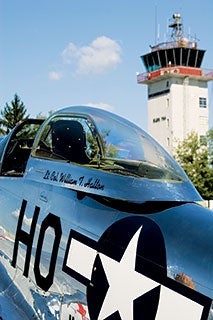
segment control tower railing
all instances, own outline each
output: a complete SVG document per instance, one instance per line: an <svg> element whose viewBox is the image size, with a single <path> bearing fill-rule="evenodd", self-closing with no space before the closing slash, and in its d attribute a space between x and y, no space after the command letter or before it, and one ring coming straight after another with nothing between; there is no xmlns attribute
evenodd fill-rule
<svg viewBox="0 0 213 320"><path fill-rule="evenodd" d="M175 48L184 48L197 49L197 42L195 41L189 41L188 39L184 38L181 39L181 40L165 42L160 43L154 46L150 46L151 53L152 52L160 50L170 49Z"/></svg>
<svg viewBox="0 0 213 320"><path fill-rule="evenodd" d="M167 66L169 67L162 68L149 72L142 73L137 75L137 83L140 84L146 83L158 77L164 77L179 76L177 77L186 76L192 77L194 78L199 77L200 80L204 79L202 80L208 81L213 80L213 69L205 69L189 67L179 66Z"/></svg>

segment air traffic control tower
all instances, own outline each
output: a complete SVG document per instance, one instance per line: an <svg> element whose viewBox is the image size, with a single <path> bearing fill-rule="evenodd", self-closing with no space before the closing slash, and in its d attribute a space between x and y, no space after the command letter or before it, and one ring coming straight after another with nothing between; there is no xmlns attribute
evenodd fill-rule
<svg viewBox="0 0 213 320"><path fill-rule="evenodd" d="M141 56L146 72L137 75L137 82L140 84L147 84L148 88L148 132L168 151L172 154L177 144L187 137L187 135L193 131L197 132L200 139L205 136L208 129L209 118L208 101L208 81L213 80L213 70L205 70L200 68L205 54L205 50L198 49L196 39L191 41L184 36L183 27L180 14L174 14L172 23L168 25L171 31L170 41L158 44L150 47L150 52Z"/></svg>

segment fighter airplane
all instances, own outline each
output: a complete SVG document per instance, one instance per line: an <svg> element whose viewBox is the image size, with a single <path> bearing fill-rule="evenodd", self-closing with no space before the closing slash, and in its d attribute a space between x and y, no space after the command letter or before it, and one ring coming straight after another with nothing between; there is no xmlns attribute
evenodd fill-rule
<svg viewBox="0 0 213 320"><path fill-rule="evenodd" d="M182 169L168 153L144 131L134 124L112 113L100 109L83 106L73 106L56 111L46 121L29 119L17 125L0 143L0 299L0 317L4 320L11 319L116 320L163 320L168 319L189 320L201 320L212 319L213 279L213 212L198 204L202 199Z"/></svg>

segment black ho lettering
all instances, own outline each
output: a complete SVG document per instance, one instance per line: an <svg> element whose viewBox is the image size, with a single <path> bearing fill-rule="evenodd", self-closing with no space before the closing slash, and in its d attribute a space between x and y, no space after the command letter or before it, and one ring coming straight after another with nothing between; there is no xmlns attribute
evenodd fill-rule
<svg viewBox="0 0 213 320"><path fill-rule="evenodd" d="M50 288L53 283L55 269L58 252L60 242L62 233L60 218L50 213L49 213L46 218L42 222L39 236L38 241L35 259L34 270L37 285L41 287L42 289L46 291ZM49 270L47 275L43 276L40 271L40 261L42 252L42 248L46 231L47 231L48 227L50 227L54 229L55 236L53 245L52 247L52 251L49 263Z"/></svg>
<svg viewBox="0 0 213 320"><path fill-rule="evenodd" d="M17 258L19 242L21 242L27 246L25 262L24 270L23 275L26 277L28 277L30 261L31 257L32 246L37 222L40 209L40 208L36 206L35 208L33 217L29 234L23 230L22 231L22 226L27 203L27 201L23 199L19 216L16 233L15 242L14 246L12 262L11 263L14 268L16 267Z"/></svg>

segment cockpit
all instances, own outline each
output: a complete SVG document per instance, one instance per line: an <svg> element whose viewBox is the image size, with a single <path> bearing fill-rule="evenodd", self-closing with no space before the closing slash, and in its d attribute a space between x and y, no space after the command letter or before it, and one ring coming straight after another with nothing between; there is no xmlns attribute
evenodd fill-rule
<svg viewBox="0 0 213 320"><path fill-rule="evenodd" d="M66 162L84 166L109 173L133 177L176 182L183 182L187 180L185 173L169 155L147 134L141 129L132 123L114 114L99 109L86 107L79 107L75 113L77 107L70 107L56 113L48 119L42 127L34 145L32 153L33 157L50 160Z"/></svg>
<svg viewBox="0 0 213 320"><path fill-rule="evenodd" d="M62 109L54 113L46 120L28 119L16 126L0 143L0 177L12 177L29 179L45 183L53 183L59 187L71 188L84 193L91 193L102 196L136 202L154 201L201 201L201 197L191 183L183 170L171 156L153 139L143 130L131 122L108 111L91 107L76 106Z"/></svg>

